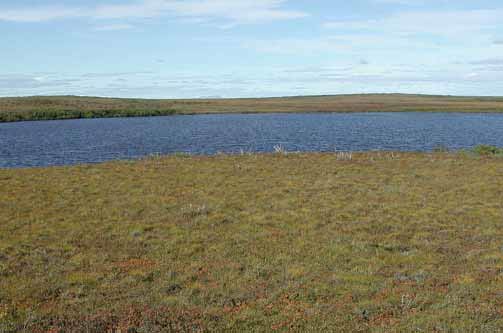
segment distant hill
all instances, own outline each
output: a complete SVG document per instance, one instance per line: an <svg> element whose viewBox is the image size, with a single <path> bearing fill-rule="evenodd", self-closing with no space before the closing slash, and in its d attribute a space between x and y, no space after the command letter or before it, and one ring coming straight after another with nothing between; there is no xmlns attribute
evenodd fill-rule
<svg viewBox="0 0 503 333"><path fill-rule="evenodd" d="M145 116L154 116L180 114L238 113L308 112L401 112L417 111L426 112L503 112L503 97L465 97L397 94L364 94L362 95L304 96L292 97L225 99L127 99L68 96L14 97L0 98L0 122L36 120Z"/></svg>

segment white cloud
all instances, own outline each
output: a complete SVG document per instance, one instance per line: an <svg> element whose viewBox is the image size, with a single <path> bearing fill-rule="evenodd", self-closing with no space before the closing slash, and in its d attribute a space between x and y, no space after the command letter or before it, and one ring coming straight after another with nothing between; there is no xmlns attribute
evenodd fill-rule
<svg viewBox="0 0 503 333"><path fill-rule="evenodd" d="M260 52L288 55L295 55L318 54L321 52L339 52L350 49L350 46L345 43L341 43L340 38L329 36L324 37L312 38L291 38L268 40L262 40L244 41L241 43L243 47Z"/></svg>
<svg viewBox="0 0 503 333"><path fill-rule="evenodd" d="M413 5L417 4L417 1L411 0L372 0L373 3L380 4L405 5Z"/></svg>
<svg viewBox="0 0 503 333"><path fill-rule="evenodd" d="M470 32L478 32L503 26L503 22L500 17L503 17L503 10L499 9L495 10L469 10L447 11L425 11L401 12L381 19L365 20L338 21L326 22L324 28L351 30L388 31L397 34L404 34L425 33L441 35L453 35Z"/></svg>
<svg viewBox="0 0 503 333"><path fill-rule="evenodd" d="M419 5L424 4L428 1L422 0L372 0L373 3L380 4L400 5Z"/></svg>
<svg viewBox="0 0 503 333"><path fill-rule="evenodd" d="M325 94L371 92L397 92L471 95L476 91L478 95L499 95L503 85L503 71L483 71L453 67L434 67L430 66L421 68L411 65L394 65L384 66L371 63L367 65L358 64L356 58L352 65L342 66L338 65L321 67L315 65L303 67L287 67L248 68L241 71L223 72L202 75L190 75L182 72L166 74L143 72L120 73L54 74L33 73L29 75L0 75L0 96L53 94L68 94L108 96L160 98L186 98L208 96L237 97L250 97L304 94Z"/></svg>
<svg viewBox="0 0 503 333"><path fill-rule="evenodd" d="M472 62L471 63L471 64L476 65L503 65L503 58L488 58L490 59L485 59Z"/></svg>
<svg viewBox="0 0 503 333"><path fill-rule="evenodd" d="M218 17L227 19L231 21L249 23L273 20L279 20L301 18L307 16L305 12L281 9L281 5L286 2L283 0L202 0L198 1L181 1L171 2L166 5L181 16L196 17Z"/></svg>
<svg viewBox="0 0 503 333"><path fill-rule="evenodd" d="M127 24L111 24L107 25L104 25L95 27L95 30L100 31L117 31L133 29L134 27L133 25Z"/></svg>
<svg viewBox="0 0 503 333"><path fill-rule="evenodd" d="M358 34L348 33L342 33L313 38L298 38L266 39L242 41L241 44L244 48L264 53L287 55L309 55L314 56L322 54L326 57L337 57L348 56L361 58L366 57L369 53L373 55L395 55L400 50L402 55L407 54L412 50L420 50L424 52L435 49L430 42L421 40L388 34L383 34L367 32Z"/></svg>
<svg viewBox="0 0 503 333"><path fill-rule="evenodd" d="M48 6L46 7L36 7L24 8L10 9L0 8L0 21L27 22L38 22L62 19L74 18L84 16L85 11L80 8L57 7L53 6Z"/></svg>
<svg viewBox="0 0 503 333"><path fill-rule="evenodd" d="M223 20L232 24L247 24L268 21L294 19L306 17L308 14L302 11L290 10L283 8L287 0L189 0L185 1L179 0L143 0L140 1L109 5L101 5L93 8L67 7L49 7L0 8L0 20L20 22L36 22L63 19L85 18L98 19L117 19L150 18L165 16L193 19L198 19L204 21Z"/></svg>
<svg viewBox="0 0 503 333"><path fill-rule="evenodd" d="M26 91L24 90L47 88L68 87L72 85L76 80L69 78L54 77L50 75L45 75L35 74L31 75L23 74L2 74L0 77L0 91L4 90L8 91L12 91L13 89Z"/></svg>
<svg viewBox="0 0 503 333"><path fill-rule="evenodd" d="M395 5L417 6L418 6L430 4L447 3L451 0L371 0L371 2L376 4Z"/></svg>

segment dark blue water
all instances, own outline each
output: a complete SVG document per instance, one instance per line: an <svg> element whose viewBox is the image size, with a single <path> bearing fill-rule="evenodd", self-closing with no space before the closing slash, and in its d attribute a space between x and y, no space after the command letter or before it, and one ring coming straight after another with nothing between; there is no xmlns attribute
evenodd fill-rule
<svg viewBox="0 0 503 333"><path fill-rule="evenodd" d="M242 150L248 152L272 152L275 145L282 145L289 151L358 151L381 150L410 151L430 151L439 146L455 149L470 148L478 144L503 145L503 114L427 113L386 113L328 114L312 113L314 114L218 115L179 116L144 118L98 119L10 123L0 124L0 168L64 165L99 162L118 159L134 159L153 154L167 154L181 152L196 154L237 153Z"/></svg>

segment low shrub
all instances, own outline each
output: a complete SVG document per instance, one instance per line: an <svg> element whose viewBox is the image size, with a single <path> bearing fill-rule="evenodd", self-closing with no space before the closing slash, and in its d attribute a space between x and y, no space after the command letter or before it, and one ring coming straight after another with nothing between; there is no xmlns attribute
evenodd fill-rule
<svg viewBox="0 0 503 333"><path fill-rule="evenodd" d="M499 148L494 146L486 145L479 145L475 147L472 151L478 155L483 156L494 156L499 155L503 156L503 148Z"/></svg>

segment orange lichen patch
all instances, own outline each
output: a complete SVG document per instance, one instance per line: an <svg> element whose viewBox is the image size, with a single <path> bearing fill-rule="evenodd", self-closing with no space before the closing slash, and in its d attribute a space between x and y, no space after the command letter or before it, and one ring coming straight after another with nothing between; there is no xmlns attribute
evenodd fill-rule
<svg viewBox="0 0 503 333"><path fill-rule="evenodd" d="M131 306L118 313L114 313L103 311L91 316L84 316L80 318L59 318L51 322L50 326L45 328L41 327L33 326L30 331L43 333L50 332L100 332L114 333L121 332L136 332L140 328L147 328L152 329L157 332L177 332L182 331L203 332L205 316L198 309L175 309L164 307L160 308L140 307L135 307ZM219 321L220 317L212 316L211 320Z"/></svg>
<svg viewBox="0 0 503 333"><path fill-rule="evenodd" d="M120 268L120 269L125 271L136 270L140 269L141 270L146 270L154 268L157 264L153 261L145 259L129 259L129 260L121 262L116 263L116 267Z"/></svg>
<svg viewBox="0 0 503 333"><path fill-rule="evenodd" d="M475 276L476 283L479 283L495 281L501 279L501 269L497 268L482 268Z"/></svg>
<svg viewBox="0 0 503 333"><path fill-rule="evenodd" d="M49 329L48 329L46 333L59 333L61 332L60 329L56 328L51 328Z"/></svg>
<svg viewBox="0 0 503 333"><path fill-rule="evenodd" d="M45 302L40 305L40 309L45 312L50 312L55 309L58 308L59 303L55 300L50 300Z"/></svg>
<svg viewBox="0 0 503 333"><path fill-rule="evenodd" d="M196 274L197 274L199 278L200 277L207 275L209 273L209 269L206 267L199 267Z"/></svg>
<svg viewBox="0 0 503 333"><path fill-rule="evenodd" d="M173 331L187 331L190 327L193 332L200 332L204 331L202 328L203 324L201 312L195 309L185 310L176 310L168 308L153 309L146 307L142 309L132 307L126 312L127 314L121 318L112 331L115 332L128 332L135 328L140 327L146 322L156 322L166 329Z"/></svg>
<svg viewBox="0 0 503 333"><path fill-rule="evenodd" d="M280 323L279 323L271 326L271 330L277 331L278 330L284 329L288 327L293 328L294 326L295 325L291 322L289 321L285 321Z"/></svg>
<svg viewBox="0 0 503 333"><path fill-rule="evenodd" d="M237 314L244 310L244 309L248 307L249 306L245 303L238 302L236 305L230 306L224 306L224 310L223 311L227 314Z"/></svg>
<svg viewBox="0 0 503 333"><path fill-rule="evenodd" d="M270 304L265 308L270 311L274 309L278 309L282 316L288 318L288 319L281 322L273 325L271 327L272 330L278 330L283 329L288 327L292 330L296 325L296 324L303 321L307 321L309 319L305 311L310 307L307 303L297 300L296 301L297 295L283 294L276 303Z"/></svg>
<svg viewBox="0 0 503 333"><path fill-rule="evenodd" d="M284 236L284 232L277 230L272 230L270 233L271 237L277 240L282 238Z"/></svg>
<svg viewBox="0 0 503 333"><path fill-rule="evenodd" d="M253 288L255 297L256 297L256 300L265 299L267 296L267 283L263 282L265 283L260 283Z"/></svg>
<svg viewBox="0 0 503 333"><path fill-rule="evenodd" d="M398 321L393 312L389 311L386 311L375 316L370 320L370 324L373 326L383 327L395 325Z"/></svg>
<svg viewBox="0 0 503 333"><path fill-rule="evenodd" d="M443 280L435 280L428 286L431 288L436 292L444 294L447 294L449 291L449 287L450 289L451 282Z"/></svg>
<svg viewBox="0 0 503 333"><path fill-rule="evenodd" d="M378 303L381 303L392 295L393 291L392 289L387 288L381 290L377 293L375 295L372 300Z"/></svg>
<svg viewBox="0 0 503 333"><path fill-rule="evenodd" d="M414 287L417 286L417 282L412 280L396 281L397 280L393 281L393 285L395 289L409 289Z"/></svg>

